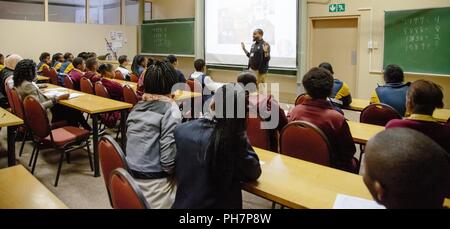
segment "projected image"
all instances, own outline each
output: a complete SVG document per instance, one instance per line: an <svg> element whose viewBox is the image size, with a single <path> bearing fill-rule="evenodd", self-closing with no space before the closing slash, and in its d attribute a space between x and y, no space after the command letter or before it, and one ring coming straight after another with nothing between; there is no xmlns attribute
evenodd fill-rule
<svg viewBox="0 0 450 229"><path fill-rule="evenodd" d="M241 42L244 42L249 50L253 42L252 39L252 34L255 29L260 28L264 30L264 40L271 45L271 60L270 64L272 67L295 68L297 64L296 62L297 50L297 0L283 0L281 5L280 1L272 0L205 0L205 23L206 59L207 63L212 64L246 65L248 61L241 48Z"/></svg>

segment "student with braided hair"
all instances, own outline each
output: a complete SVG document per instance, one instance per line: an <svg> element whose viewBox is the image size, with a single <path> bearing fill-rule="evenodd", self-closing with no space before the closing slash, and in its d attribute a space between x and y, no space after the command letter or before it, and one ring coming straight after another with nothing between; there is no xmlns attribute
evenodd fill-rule
<svg viewBox="0 0 450 229"><path fill-rule="evenodd" d="M127 144L126 149L127 155L126 159L128 163L132 175L138 183L152 209L167 209L171 207L175 199L176 187L173 177L176 153L176 146L173 131L177 125L181 123L181 113L171 94L173 86L179 81L176 73L171 65L157 60L156 63L148 68L144 76L144 94L142 97L142 101L137 104L130 114L127 123Z"/></svg>

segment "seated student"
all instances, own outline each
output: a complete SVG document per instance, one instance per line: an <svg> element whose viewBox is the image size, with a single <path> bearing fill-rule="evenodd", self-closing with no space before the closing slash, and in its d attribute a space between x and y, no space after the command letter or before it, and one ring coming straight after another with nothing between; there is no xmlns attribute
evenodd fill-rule
<svg viewBox="0 0 450 229"><path fill-rule="evenodd" d="M0 53L0 72L5 66L4 65L5 59L3 55L3 54Z"/></svg>
<svg viewBox="0 0 450 229"><path fill-rule="evenodd" d="M116 71L120 71L121 73L128 82L130 79L130 72L127 68L126 66L128 65L129 61L127 56L125 55L123 55L118 58L119 66L116 70Z"/></svg>
<svg viewBox="0 0 450 229"><path fill-rule="evenodd" d="M10 77L13 76L15 68L18 62L19 62L24 59L16 54L12 54L7 57L5 61L5 67L0 72L0 84L1 82L0 89L0 105L1 107L6 109L10 107L7 96L5 85L6 80ZM7 83L7 84L11 90L14 86L13 79L11 77Z"/></svg>
<svg viewBox="0 0 450 229"><path fill-rule="evenodd" d="M14 73L14 86L21 98L25 98L30 95L35 97L42 105L45 109L51 109L52 113L52 123L55 123L64 121L68 123L69 125L77 127L81 124L86 130L91 130L91 127L88 125L81 112L58 104L56 103L60 100L68 99L70 95L62 95L58 97L48 97L38 88L34 82L36 79L36 64L32 60L26 59L19 62L16 67Z"/></svg>
<svg viewBox="0 0 450 229"><path fill-rule="evenodd" d="M381 103L386 104L392 107L398 111L400 115L405 116L406 110L406 95L410 85L410 83L404 83L404 73L402 69L397 65L388 65L384 72L384 80L386 83L386 85L378 87L372 94L371 100L371 104Z"/></svg>
<svg viewBox="0 0 450 229"><path fill-rule="evenodd" d="M407 112L412 114L410 117L403 120L393 120L387 124L386 129L402 127L405 128L410 128L421 132L435 141L448 152L450 158L450 126L445 124L441 124L433 118L433 114L436 108L444 108L443 99L443 95L442 88L438 85L430 81L423 80L419 80L411 84L408 92L406 102L407 100Z"/></svg>
<svg viewBox="0 0 450 229"><path fill-rule="evenodd" d="M175 202L173 206L174 209L242 209L242 182L256 181L261 173L259 159L249 142L246 133L246 116L245 101L246 93L239 84L228 84L218 90L211 105L211 117L206 116L197 120L181 124L175 130L175 140L177 148L175 175L178 184L178 188ZM227 110L230 106L235 108L232 110Z"/></svg>
<svg viewBox="0 0 450 229"><path fill-rule="evenodd" d="M238 76L237 81L238 83L242 84L249 93L249 102L250 110L258 111L261 114L261 112L266 112L267 114L260 115L262 118L268 122L271 118L271 112L274 108L278 113L278 117L279 121L276 129L280 132L288 124L288 120L284 111L280 106L273 96L268 96L263 94L259 94L257 88L257 80L256 76L253 72L247 71L242 73Z"/></svg>
<svg viewBox="0 0 450 229"><path fill-rule="evenodd" d="M52 60L51 67L55 69L57 72L61 68L62 64L64 61L64 57L62 53L57 53L52 56Z"/></svg>
<svg viewBox="0 0 450 229"><path fill-rule="evenodd" d="M191 74L190 79L192 80L196 80L200 84L202 88L201 89L204 95L203 96L203 102L205 102L210 98L211 98L215 91L219 89L222 85L213 81L211 77L206 75L205 70L206 72L206 64L204 60L202 59L199 59L195 60L194 65L196 71L195 72ZM205 89L206 88L210 92L205 94L204 88Z"/></svg>
<svg viewBox="0 0 450 229"><path fill-rule="evenodd" d="M113 78L114 74L114 69L112 65L110 64L102 64L98 67L98 71L101 75L97 75L91 78L91 81L94 83L98 81L100 81L105 87L107 89L111 99L117 100L119 101L123 101L123 90L122 85L114 81L110 80L109 79ZM96 60L95 58L91 58L89 59Z"/></svg>
<svg viewBox="0 0 450 229"><path fill-rule="evenodd" d="M389 209L435 209L442 208L450 180L450 165L445 155L445 150L429 138L421 133L411 129L399 128L384 131L373 138L369 141L366 147L364 181L375 200Z"/></svg>
<svg viewBox="0 0 450 229"><path fill-rule="evenodd" d="M73 63L74 69L71 71L70 71L68 75L72 80L74 84L75 90L79 90L80 88L80 81L83 76L84 76L85 66L85 61L83 58L79 57L78 57L74 59Z"/></svg>
<svg viewBox="0 0 450 229"><path fill-rule="evenodd" d="M167 55L166 61L169 62L176 71L178 76L179 82L180 83L186 83L186 79L183 73L178 69L177 70L178 65L178 61L177 57L173 55L169 55L168 57Z"/></svg>
<svg viewBox="0 0 450 229"><path fill-rule="evenodd" d="M59 68L59 73L66 74L68 74L73 68L72 61L73 63L74 57L71 53L65 53L64 56L64 63L62 64L60 70Z"/></svg>
<svg viewBox="0 0 450 229"><path fill-rule="evenodd" d="M148 62L147 58L146 57L141 55L138 55L134 57L131 68L133 74L140 78L147 66Z"/></svg>
<svg viewBox="0 0 450 229"><path fill-rule="evenodd" d="M177 105L172 98L171 93L172 88L177 82L176 71L165 63L157 61L156 64L149 68L145 76L145 93L143 96L142 101L137 104L130 114L127 121L127 154L126 159L129 165L132 174L141 188L148 202L153 209L166 209L171 207L175 198L176 186L173 176L175 164L175 158L177 152L173 132L176 126L181 123L181 114Z"/></svg>
<svg viewBox="0 0 450 229"><path fill-rule="evenodd" d="M45 67L49 69L50 69L51 61L51 55L49 53L45 52L41 54L39 58L40 62L37 66L37 73L38 75L42 74L43 70Z"/></svg>
<svg viewBox="0 0 450 229"><path fill-rule="evenodd" d="M342 108L343 107L348 107L352 102L352 98L349 86L344 82L336 78L334 78L334 84L332 94L329 98L333 99L333 103ZM319 65L319 68L323 68L329 71L334 77L334 73L333 68L331 64L326 62ZM334 101L334 100L338 100L339 101Z"/></svg>
<svg viewBox="0 0 450 229"><path fill-rule="evenodd" d="M356 151L355 145L348 125L344 116L335 110L327 100L327 98L331 95L333 87L333 77L329 71L321 68L313 68L303 77L303 84L308 94L311 98L294 108L290 114L289 121L306 121L315 125L324 132L333 149L330 158L331 166L338 169L350 172L356 172L356 159L353 157Z"/></svg>

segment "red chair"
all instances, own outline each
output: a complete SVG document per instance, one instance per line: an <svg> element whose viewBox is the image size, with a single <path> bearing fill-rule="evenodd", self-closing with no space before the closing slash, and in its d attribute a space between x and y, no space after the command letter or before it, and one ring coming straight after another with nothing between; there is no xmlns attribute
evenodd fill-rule
<svg viewBox="0 0 450 229"><path fill-rule="evenodd" d="M115 78L113 79L121 80L125 81L126 79L124 75L119 71L117 71L119 70L115 71Z"/></svg>
<svg viewBox="0 0 450 229"><path fill-rule="evenodd" d="M10 106L12 114L13 113L15 113L13 103L12 98L10 94L11 92L11 88L9 86L8 80L9 81L13 79L13 76L8 77L5 81L4 84L6 95L8 99L9 106Z"/></svg>
<svg viewBox="0 0 450 229"><path fill-rule="evenodd" d="M44 66L42 71L42 75L46 77L50 77L50 69L49 68Z"/></svg>
<svg viewBox="0 0 450 229"><path fill-rule="evenodd" d="M69 89L74 90L75 88L74 83L70 76L68 76L68 75L64 77L64 87Z"/></svg>
<svg viewBox="0 0 450 229"><path fill-rule="evenodd" d="M37 160L40 151L38 146L41 144L51 146L55 149L60 152L60 157L55 184L55 188L58 184L59 178L65 155L69 156L71 152L86 147L88 154L91 170L93 172L92 158L89 143L90 132L86 130L75 127L68 126L55 129L51 128L46 111L35 97L29 96L24 99L23 103L24 107L26 122L32 132L36 150L32 153L32 158L34 157L32 168L32 173L34 173ZM86 144L79 145L84 142Z"/></svg>
<svg viewBox="0 0 450 229"><path fill-rule="evenodd" d="M9 95L7 96L11 97L11 107L13 111L14 114L18 117L23 120L25 120L25 116L22 99L18 93L17 92L15 88L14 87L11 91L9 88ZM23 133L23 137L20 150L19 153L19 157L21 157L23 152L24 146L27 138L29 134L29 129L26 125L26 122L25 125L20 126L18 132L22 132Z"/></svg>
<svg viewBox="0 0 450 229"><path fill-rule="evenodd" d="M96 82L94 87L95 91L95 94L98 96L106 98L108 98L109 100L110 96L108 90L104 86L99 80L98 82Z"/></svg>
<svg viewBox="0 0 450 229"><path fill-rule="evenodd" d="M382 126L386 126L387 123L392 120L397 119L402 119L402 117L395 109L388 105L384 104L371 104L362 111L360 117L360 122L363 123Z"/></svg>
<svg viewBox="0 0 450 229"><path fill-rule="evenodd" d="M267 130L261 129L261 123L264 121L260 118L259 117L255 118L248 118L247 121L247 134L250 142L252 146L270 151L274 152L278 152L278 138L276 130Z"/></svg>
<svg viewBox="0 0 450 229"><path fill-rule="evenodd" d="M109 189L109 180L113 171L118 168L122 168L128 171L128 166L126 161L125 156L121 148L118 144L112 137L108 136L103 136L98 144L98 148L101 168L103 175L109 198L112 206L110 190Z"/></svg>
<svg viewBox="0 0 450 229"><path fill-rule="evenodd" d="M141 190L129 173L125 169L120 168L113 171L110 178L109 185L109 190L111 191L111 195L112 205L114 209L149 209L150 207Z"/></svg>
<svg viewBox="0 0 450 229"><path fill-rule="evenodd" d="M280 137L280 152L281 154L296 158L314 163L326 166L330 166L330 155L332 149L328 140L326 136L319 128L312 124L307 122L300 121L296 121L289 124L282 130Z"/></svg>
<svg viewBox="0 0 450 229"><path fill-rule="evenodd" d="M50 83L54 85L59 85L58 80L58 72L53 68L51 68L49 72L49 77L48 75Z"/></svg>
<svg viewBox="0 0 450 229"><path fill-rule="evenodd" d="M302 104L304 101L308 99L308 95L306 94L302 94L298 96L295 102L295 106Z"/></svg>
<svg viewBox="0 0 450 229"><path fill-rule="evenodd" d="M187 80L187 84L189 87L191 92L194 92L195 90L195 81L193 80Z"/></svg>
<svg viewBox="0 0 450 229"><path fill-rule="evenodd" d="M80 80L80 91L85 93L93 95L95 94L94 92L94 88L91 81L88 79L84 77Z"/></svg>
<svg viewBox="0 0 450 229"><path fill-rule="evenodd" d="M134 106L135 105L139 102L139 100L136 93L135 92L129 85L125 84L123 87L123 90L124 102L131 104Z"/></svg>
<svg viewBox="0 0 450 229"><path fill-rule="evenodd" d="M130 81L134 83L138 83L139 81L139 76L135 75L137 74L131 73L130 76Z"/></svg>

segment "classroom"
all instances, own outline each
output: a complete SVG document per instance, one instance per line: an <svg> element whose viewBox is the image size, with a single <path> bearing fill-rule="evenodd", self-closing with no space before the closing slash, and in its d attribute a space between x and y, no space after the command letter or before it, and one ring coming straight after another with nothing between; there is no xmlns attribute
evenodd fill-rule
<svg viewBox="0 0 450 229"><path fill-rule="evenodd" d="M203 0L0 0L0 86L0 209L253 209L288 210L307 209L433 209L450 208L450 0L442 0ZM180 217L203 219L210 223L208 217L184 212Z"/></svg>

